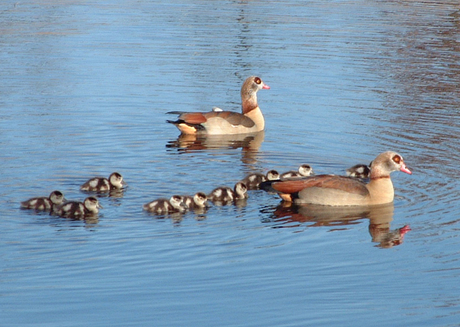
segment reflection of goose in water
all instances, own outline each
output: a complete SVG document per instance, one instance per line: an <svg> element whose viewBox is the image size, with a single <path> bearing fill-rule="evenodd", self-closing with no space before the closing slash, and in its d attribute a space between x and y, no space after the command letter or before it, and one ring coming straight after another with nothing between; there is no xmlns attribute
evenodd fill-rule
<svg viewBox="0 0 460 327"><path fill-rule="evenodd" d="M244 82L241 89L242 113L221 110L220 107L209 112L168 112L172 114L180 114L176 121L167 120L167 122L174 124L183 134L198 134L219 135L249 133L263 131L265 127L264 117L258 105L257 96L257 92L262 89L269 89L270 87L263 82L258 76L250 76Z"/></svg>
<svg viewBox="0 0 460 327"><path fill-rule="evenodd" d="M347 226L361 223L361 219L369 219L369 231L372 237L372 241L379 243L379 247L389 247L401 244L403 242L404 236L410 229L408 225L394 231L390 231L390 224L393 219L394 209L393 203L377 206L342 206L338 207L306 204L297 205L290 202L282 202L273 210L268 208L264 210L264 213L272 212L273 222L279 223L278 227L292 227L292 223L297 223L301 224L308 223L307 227L319 227L324 226L335 227L336 231L338 226Z"/></svg>
<svg viewBox="0 0 460 327"><path fill-rule="evenodd" d="M411 230L410 226L406 225L400 228L398 228L390 232L389 229L378 227L380 226L373 226L372 223L369 227L370 234L371 232L373 242L379 243L379 247L388 248L399 245L403 243L405 234Z"/></svg>
<svg viewBox="0 0 460 327"><path fill-rule="evenodd" d="M166 147L171 149L176 148L178 152L169 152L178 154L217 149L236 149L241 148L241 161L248 164L252 164L258 161L258 151L264 139L264 131L256 133L229 135L190 135L182 134L175 140L168 142Z"/></svg>
<svg viewBox="0 0 460 327"><path fill-rule="evenodd" d="M211 149L234 149L241 148L246 151L257 151L260 147L264 139L264 133L262 130L261 132L244 134L228 135L200 135L182 134L175 140L169 142L166 146L168 148L178 148L179 150L184 152Z"/></svg>

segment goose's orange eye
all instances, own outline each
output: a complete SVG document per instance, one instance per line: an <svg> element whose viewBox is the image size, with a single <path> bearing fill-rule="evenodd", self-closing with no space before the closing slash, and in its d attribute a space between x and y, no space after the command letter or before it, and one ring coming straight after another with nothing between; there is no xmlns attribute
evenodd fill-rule
<svg viewBox="0 0 460 327"><path fill-rule="evenodd" d="M261 80L259 77L256 77L254 80L256 84L261 84L262 81Z"/></svg>
<svg viewBox="0 0 460 327"><path fill-rule="evenodd" d="M393 158L393 161L398 164L400 163L402 159L399 155L395 155Z"/></svg>

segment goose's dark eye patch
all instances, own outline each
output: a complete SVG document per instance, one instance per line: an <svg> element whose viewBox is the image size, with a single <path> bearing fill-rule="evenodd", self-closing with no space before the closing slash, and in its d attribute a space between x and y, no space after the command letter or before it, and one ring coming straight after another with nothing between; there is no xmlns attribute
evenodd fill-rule
<svg viewBox="0 0 460 327"><path fill-rule="evenodd" d="M398 164L400 163L402 159L399 155L395 155L393 158L393 161Z"/></svg>
<svg viewBox="0 0 460 327"><path fill-rule="evenodd" d="M262 81L261 80L259 77L256 77L254 80L256 84L261 84Z"/></svg>

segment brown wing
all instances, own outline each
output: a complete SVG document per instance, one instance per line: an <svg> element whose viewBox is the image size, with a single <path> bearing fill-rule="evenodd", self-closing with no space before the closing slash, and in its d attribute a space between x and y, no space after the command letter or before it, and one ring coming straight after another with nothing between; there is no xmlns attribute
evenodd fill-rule
<svg viewBox="0 0 460 327"><path fill-rule="evenodd" d="M188 113L184 113L179 116L179 120L184 122L188 124L199 124L203 123L207 121L205 114L198 112L190 112Z"/></svg>
<svg viewBox="0 0 460 327"><path fill-rule="evenodd" d="M270 186L278 192L290 194L299 192L306 188L314 187L329 188L362 195L368 194L368 191L364 183L352 178L334 175L319 175L308 177L298 180L293 180L274 182Z"/></svg>

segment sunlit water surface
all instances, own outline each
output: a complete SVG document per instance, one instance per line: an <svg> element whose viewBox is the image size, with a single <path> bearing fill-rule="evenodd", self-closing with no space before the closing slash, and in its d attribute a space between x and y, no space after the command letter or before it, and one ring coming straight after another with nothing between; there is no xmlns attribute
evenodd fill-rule
<svg viewBox="0 0 460 327"><path fill-rule="evenodd" d="M213 326L455 326L460 320L460 279L459 132L460 10L457 1L175 1L11 1L0 3L0 156L2 161L0 275L0 325L5 326ZM302 163L312 164L316 173L342 173L353 164L370 162L378 153L391 149L401 153L414 174L392 173L396 194L394 205L363 212L324 211L283 207L275 195L253 190L246 204L210 208L206 213L157 217L141 211L143 204L156 198L211 190L220 185L230 186L250 172L295 170ZM243 79L252 74L261 76L272 89L259 91L259 103L266 117L266 132L251 139L180 139L174 126L165 123L168 110L209 110L214 106L239 111L239 90ZM86 196L78 187L91 176L107 176L115 170L121 173L129 185L121 197L99 197L103 207L97 219L85 221L72 220L19 209L20 201L61 189L67 199L83 200ZM402 239L388 238L388 233L409 224L412 230Z"/></svg>

